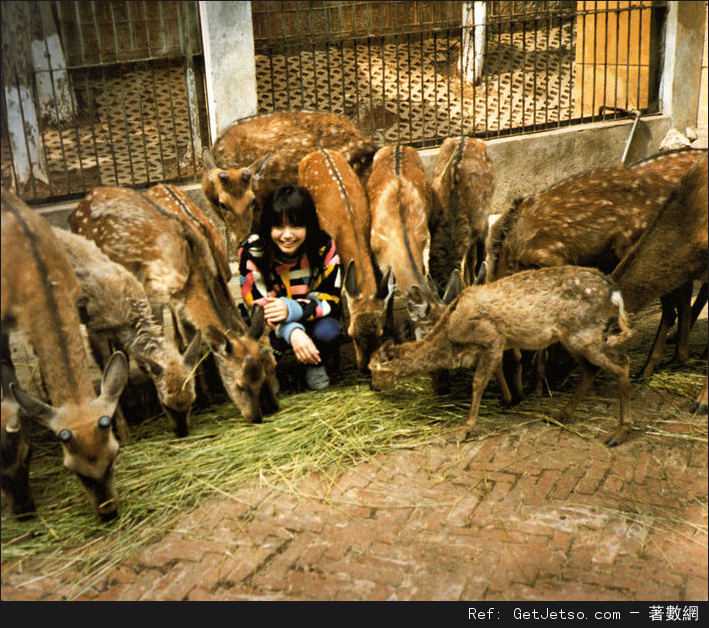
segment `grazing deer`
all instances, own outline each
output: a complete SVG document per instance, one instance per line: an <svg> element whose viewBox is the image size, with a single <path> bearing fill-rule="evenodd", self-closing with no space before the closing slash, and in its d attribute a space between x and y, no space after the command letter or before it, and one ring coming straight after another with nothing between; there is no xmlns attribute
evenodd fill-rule
<svg viewBox="0 0 709 628"><path fill-rule="evenodd" d="M428 278L430 239L428 224L433 205L433 190L424 171L423 164L416 150L407 146L396 145L383 147L375 154L369 179L366 187L371 219L370 243L376 264L381 271L391 267L397 290L404 298L415 285L418 297L423 297L426 311L440 299L430 288ZM419 329L420 318L415 311L411 320L416 338L420 338L422 333Z"/></svg>
<svg viewBox="0 0 709 628"><path fill-rule="evenodd" d="M176 436L183 437L189 433L189 416L196 397L194 380L192 373L201 355L201 336L198 331L183 356L179 353L173 341L166 338L155 318L143 286L132 273L106 256L92 240L54 226L53 232L63 247L79 282L80 292L78 303L81 320L85 324L97 364L104 367L114 347L119 348L135 361L150 378L155 386L158 398Z"/></svg>
<svg viewBox="0 0 709 628"><path fill-rule="evenodd" d="M430 274L439 287L445 285L454 270L458 269L465 285L471 285L484 258L485 240L487 232L489 206L494 190L494 173L485 143L477 139L463 136L447 139L441 144L433 172L432 186L436 200L436 208L429 222L431 235Z"/></svg>
<svg viewBox="0 0 709 628"><path fill-rule="evenodd" d="M370 219L366 193L356 174L342 154L325 148L311 153L302 159L299 167L298 184L306 188L312 197L318 216L320 227L332 237L345 272L343 282L343 300L349 317L348 334L353 340L358 368L363 372L367 372L367 364L372 353L380 343L386 321L388 305L393 294L390 268L380 277L372 258L369 240Z"/></svg>
<svg viewBox="0 0 709 628"><path fill-rule="evenodd" d="M592 170L567 179L535 195L516 200L513 206L496 221L489 234L486 260L477 281L491 281L524 269L571 264L598 268L607 274L611 272L656 216L689 165L699 160L707 151L677 151L659 155L629 167L617 167ZM516 379L516 397L522 398L521 375L518 369ZM538 376L537 389L541 388Z"/></svg>
<svg viewBox="0 0 709 628"><path fill-rule="evenodd" d="M690 295L692 282L696 280L706 282L708 274L709 234L708 160L706 154L701 161L694 164L682 179L651 225L610 275L623 292L629 312L638 312L660 296L663 303L663 313L654 346L643 373L650 372L659 361L667 332L673 321L667 320L666 312L673 310L672 301L682 294L683 288L688 286Z"/></svg>
<svg viewBox="0 0 709 628"><path fill-rule="evenodd" d="M228 284L231 276L227 252L220 232L211 220L196 204L192 202L186 193L175 185L159 184L144 191L144 195L177 218L189 229L195 229L204 236L209 248L202 246L200 258L205 261L203 276L210 295L217 307L229 324L231 329L242 329L245 324L233 298ZM266 375L260 394L260 404L263 414L270 415L280 409L275 384L276 360L271 351L266 349L269 345L266 335L257 339L262 346L258 354L258 363Z"/></svg>
<svg viewBox="0 0 709 628"><path fill-rule="evenodd" d="M106 522L118 515L117 493L115 485L115 463L119 445L111 427L112 418L128 377L128 364L124 354L116 351L110 358L103 373L100 396L96 396L82 336L76 303L79 296L78 282L64 251L47 222L12 193L2 191L2 331L5 335L13 329L21 331L29 341L38 359L40 372L50 401L46 403L10 383L10 388L18 404L30 418L51 430L60 442L65 466L77 475L99 516Z"/></svg>
<svg viewBox="0 0 709 628"><path fill-rule="evenodd" d="M130 270L142 282L154 312L159 313L166 306L174 312L188 342L198 329L203 341L214 357L221 381L228 396L248 422L260 423L262 419L261 390L265 379L262 350L257 341L263 332L263 317L255 316L248 331L243 322L235 329L230 314L219 309L207 275L205 255L209 255L210 247L201 234L151 199L133 190L117 187L96 188L82 199L69 218L72 231L92 239L108 257Z"/></svg>
<svg viewBox="0 0 709 628"><path fill-rule="evenodd" d="M617 354L612 347L630 334L621 294L612 282L598 270L573 266L563 266L521 272L488 284L469 286L448 306L434 327L422 340L396 345L389 340L375 353L370 362L373 389L383 389L395 385L399 379L437 369L474 368L472 401L466 422L455 434L460 441L469 434L476 422L481 398L489 380L500 364L505 348L539 350L560 341L582 367L582 377L576 390L557 417L563 421L568 419L590 387L597 368L603 368L618 376L620 403L619 427L606 442L610 446L624 442L631 428L629 409L630 383L628 357ZM608 324L617 318L621 334L608 337Z"/></svg>
<svg viewBox="0 0 709 628"><path fill-rule="evenodd" d="M20 386L10 365L3 360L1 367L2 371L2 400L1 404L2 420L1 445L1 483L2 491L7 497L13 512L20 520L32 517L36 509L29 482L29 469L31 454L31 447L24 438L19 413L20 408L9 385Z"/></svg>
<svg viewBox="0 0 709 628"><path fill-rule="evenodd" d="M236 121L215 140L212 149L203 152L203 168L205 172L202 181L205 196L226 216L243 217L253 197L254 231L258 223L261 209L267 196L280 185L297 184L299 162L307 154L319 148L327 148L341 152L359 177L365 178L376 148L372 140L367 137L346 117L331 113L295 110L256 115ZM247 236L234 235L237 244ZM245 217L237 222L242 226L248 221Z"/></svg>

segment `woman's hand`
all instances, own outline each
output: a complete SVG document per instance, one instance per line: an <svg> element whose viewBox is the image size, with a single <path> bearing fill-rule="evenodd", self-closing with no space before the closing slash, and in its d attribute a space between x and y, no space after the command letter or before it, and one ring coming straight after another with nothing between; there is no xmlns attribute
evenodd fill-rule
<svg viewBox="0 0 709 628"><path fill-rule="evenodd" d="M288 315L288 306L281 299L274 297L266 297L266 302L263 307L265 320L269 325L274 325L285 320Z"/></svg>
<svg viewBox="0 0 709 628"><path fill-rule="evenodd" d="M321 361L319 352L311 338L307 335L305 331L299 328L295 328L291 334L290 339L291 346L298 361L305 364L317 365Z"/></svg>

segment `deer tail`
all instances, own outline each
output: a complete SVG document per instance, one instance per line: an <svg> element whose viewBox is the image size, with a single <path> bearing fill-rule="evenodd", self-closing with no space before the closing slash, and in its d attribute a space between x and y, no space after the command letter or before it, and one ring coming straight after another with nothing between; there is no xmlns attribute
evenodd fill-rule
<svg viewBox="0 0 709 628"><path fill-rule="evenodd" d="M611 346L615 346L621 344L630 338L632 334L629 317L624 307L624 303L620 290L614 290L611 295L610 300L617 309L617 325L620 331L614 329L612 334L609 334L606 339L606 343Z"/></svg>

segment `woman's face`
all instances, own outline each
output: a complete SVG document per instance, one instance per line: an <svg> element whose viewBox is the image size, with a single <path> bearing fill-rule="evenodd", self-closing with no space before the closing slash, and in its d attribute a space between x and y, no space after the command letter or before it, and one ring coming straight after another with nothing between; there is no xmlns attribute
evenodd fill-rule
<svg viewBox="0 0 709 628"><path fill-rule="evenodd" d="M296 252L306 239L307 228L303 226L296 227L292 226L286 221L282 226L274 226L271 230L271 237L274 244L278 247L280 251L287 255L292 255Z"/></svg>

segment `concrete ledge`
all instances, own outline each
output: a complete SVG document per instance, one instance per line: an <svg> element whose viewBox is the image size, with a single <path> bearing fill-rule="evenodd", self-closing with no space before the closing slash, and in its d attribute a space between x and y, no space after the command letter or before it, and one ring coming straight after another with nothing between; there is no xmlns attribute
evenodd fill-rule
<svg viewBox="0 0 709 628"><path fill-rule="evenodd" d="M492 211L496 213L503 211L517 198L538 192L565 178L592 169L619 165L633 124L632 120L617 120L562 128L525 135L486 140L489 155L493 163L495 174L495 190L492 201ZM631 163L658 152L660 143L671 126L669 116L656 115L641 118L634 133L626 163ZM427 149L419 152L430 177L439 149Z"/></svg>
<svg viewBox="0 0 709 628"><path fill-rule="evenodd" d="M565 178L590 169L619 165L633 124L632 120L618 120L567 127L524 135L485 140L494 166L496 183L492 203L492 212L499 212L507 208L515 198L535 193ZM658 114L640 119L634 134L627 159L628 164L658 152L660 143L670 127L670 117ZM56 205L41 206L36 209L53 224L62 227L67 227L67 218L79 201L75 201ZM210 212L198 181L182 187L198 205ZM438 148L419 150L427 173L431 175L438 152Z"/></svg>

